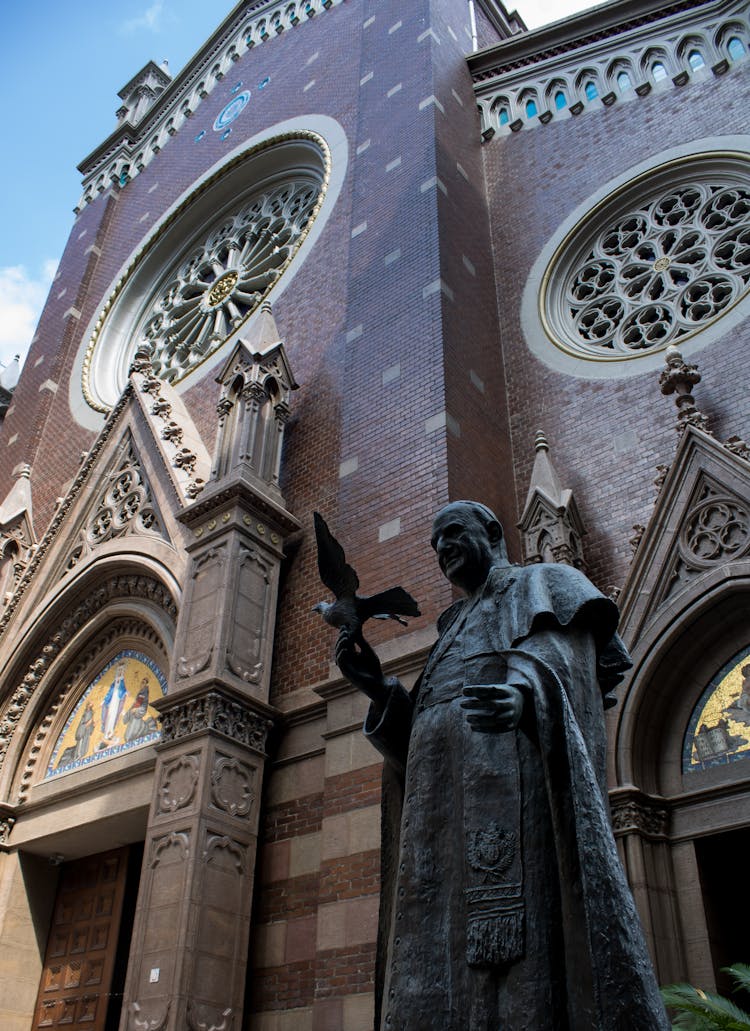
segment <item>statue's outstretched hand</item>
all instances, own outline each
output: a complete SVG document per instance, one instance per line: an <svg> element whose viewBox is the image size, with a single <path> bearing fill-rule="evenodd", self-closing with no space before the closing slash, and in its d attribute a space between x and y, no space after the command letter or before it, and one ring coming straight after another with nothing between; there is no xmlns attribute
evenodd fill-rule
<svg viewBox="0 0 750 1031"><path fill-rule="evenodd" d="M464 697L460 704L466 712L467 720L473 730L488 733L508 732L518 727L523 712L524 698L521 688L512 684L477 684L464 686L462 693Z"/></svg>
<svg viewBox="0 0 750 1031"><path fill-rule="evenodd" d="M340 631L335 650L335 660L343 676L353 685L379 706L385 706L390 690L389 679L385 678L378 658L375 652L362 636L361 631L357 632L348 626L343 626Z"/></svg>

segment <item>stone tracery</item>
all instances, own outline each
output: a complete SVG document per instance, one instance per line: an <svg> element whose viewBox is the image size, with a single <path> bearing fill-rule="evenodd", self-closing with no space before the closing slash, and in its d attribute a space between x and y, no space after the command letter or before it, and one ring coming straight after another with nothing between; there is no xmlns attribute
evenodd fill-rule
<svg viewBox="0 0 750 1031"><path fill-rule="evenodd" d="M236 212L224 218L208 235L204 243L193 250L161 283L141 320L139 333L154 344L152 363L157 376L177 382L187 371L215 350L233 330L239 326L256 307L291 257L317 203L320 185L304 178L292 178L276 184L258 194Z"/></svg>
<svg viewBox="0 0 750 1031"><path fill-rule="evenodd" d="M671 184L638 205L633 204L607 221L595 234L576 233L553 273L555 285L545 299L551 329L567 348L588 357L621 358L659 349L707 326L735 303L750 288L750 187L715 176L707 181L691 180Z"/></svg>

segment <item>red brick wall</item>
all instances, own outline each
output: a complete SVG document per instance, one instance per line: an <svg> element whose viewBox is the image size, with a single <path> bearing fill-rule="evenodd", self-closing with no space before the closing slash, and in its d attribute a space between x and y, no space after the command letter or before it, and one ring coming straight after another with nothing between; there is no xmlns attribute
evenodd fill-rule
<svg viewBox="0 0 750 1031"><path fill-rule="evenodd" d="M653 501L656 464L671 461L675 445L673 402L659 393L657 371L618 380L586 380L554 372L531 353L524 340L520 322L521 296L531 268L541 250L567 216L603 184L666 149L707 136L747 132L750 85L746 69L738 69L722 78L651 96L490 141L483 149L490 197L503 356L507 377L513 464L517 477L516 495L523 505L533 462L535 431L544 429L551 442L553 460L565 486L574 488L586 527L585 553L592 579L602 587L622 584L630 561L633 523L646 523ZM750 339L750 328L742 326L694 356L705 378L694 393L700 408L710 417L713 430L722 437L748 431L750 400L746 388L746 357ZM629 443L625 431L635 434Z"/></svg>

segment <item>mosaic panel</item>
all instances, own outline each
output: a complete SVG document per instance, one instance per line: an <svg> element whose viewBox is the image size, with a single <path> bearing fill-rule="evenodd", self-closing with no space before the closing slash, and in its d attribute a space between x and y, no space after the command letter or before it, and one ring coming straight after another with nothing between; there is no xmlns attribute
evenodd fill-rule
<svg viewBox="0 0 750 1031"><path fill-rule="evenodd" d="M150 743L160 737L159 715L152 705L153 700L166 694L167 686L164 674L150 658L138 651L125 649L107 663L88 686L70 715L55 744L45 776L46 779L104 760Z"/></svg>
<svg viewBox="0 0 750 1031"><path fill-rule="evenodd" d="M691 716L683 745L683 772L696 771L750 757L750 647L746 649L732 659L717 673L703 693Z"/></svg>

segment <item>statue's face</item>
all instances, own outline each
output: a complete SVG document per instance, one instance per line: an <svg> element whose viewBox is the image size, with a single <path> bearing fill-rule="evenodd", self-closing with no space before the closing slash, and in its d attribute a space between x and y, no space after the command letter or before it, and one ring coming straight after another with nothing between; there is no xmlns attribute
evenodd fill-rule
<svg viewBox="0 0 750 1031"><path fill-rule="evenodd" d="M436 553L441 570L451 583L468 593L472 593L483 585L495 560L493 545L485 526L474 511L466 506L457 504L447 506L438 513L433 524L431 544Z"/></svg>

